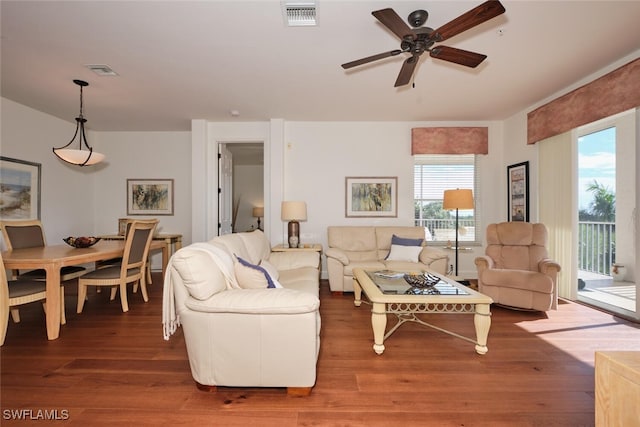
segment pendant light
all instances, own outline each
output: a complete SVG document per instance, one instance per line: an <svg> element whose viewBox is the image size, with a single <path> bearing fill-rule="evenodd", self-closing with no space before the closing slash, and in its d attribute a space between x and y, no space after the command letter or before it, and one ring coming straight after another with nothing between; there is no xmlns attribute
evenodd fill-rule
<svg viewBox="0 0 640 427"><path fill-rule="evenodd" d="M87 143L84 124L88 121L83 116L83 87L90 85L85 81L77 80L72 81L80 87L80 115L75 119L77 123L76 130L73 137L69 143L59 148L53 148L53 152L57 157L66 162L74 165L83 166L95 165L105 159L105 155L94 151ZM75 140L78 136L79 149L68 148ZM81 149L84 143L86 150Z"/></svg>

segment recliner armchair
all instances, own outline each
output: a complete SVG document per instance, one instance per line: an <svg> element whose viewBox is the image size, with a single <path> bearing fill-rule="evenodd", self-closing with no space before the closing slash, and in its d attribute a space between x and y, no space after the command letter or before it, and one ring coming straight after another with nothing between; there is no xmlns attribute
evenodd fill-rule
<svg viewBox="0 0 640 427"><path fill-rule="evenodd" d="M512 222L489 224L486 233L487 246L484 255L475 259L478 275L478 288L480 292L491 297L497 304L514 308L538 311L545 311L557 308L558 291L557 286L557 278L561 268L558 263L548 258L547 245L548 234L546 226L540 223Z"/></svg>

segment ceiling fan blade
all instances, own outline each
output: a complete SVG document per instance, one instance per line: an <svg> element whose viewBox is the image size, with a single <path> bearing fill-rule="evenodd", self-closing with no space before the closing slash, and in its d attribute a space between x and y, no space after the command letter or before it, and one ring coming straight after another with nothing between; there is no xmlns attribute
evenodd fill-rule
<svg viewBox="0 0 640 427"><path fill-rule="evenodd" d="M419 59L419 55L415 55L410 57L405 60L395 83L393 87L397 87L405 85L409 83L411 79Z"/></svg>
<svg viewBox="0 0 640 427"><path fill-rule="evenodd" d="M410 27L399 16L394 10L390 8L379 10L371 13L375 17L384 25L401 39L408 39L415 40L416 36Z"/></svg>
<svg viewBox="0 0 640 427"><path fill-rule="evenodd" d="M397 55L403 52L401 50L397 49L389 52L386 52L374 55L357 60L346 63L341 65L344 69L348 69L357 66L385 58Z"/></svg>
<svg viewBox="0 0 640 427"><path fill-rule="evenodd" d="M474 8L437 29L431 35L431 39L435 41L443 41L491 19L505 12L504 6L497 0L489 0Z"/></svg>
<svg viewBox="0 0 640 427"><path fill-rule="evenodd" d="M431 57L455 63L473 68L477 67L487 56L485 55L460 49L446 46L440 46L440 45L433 48L430 52Z"/></svg>

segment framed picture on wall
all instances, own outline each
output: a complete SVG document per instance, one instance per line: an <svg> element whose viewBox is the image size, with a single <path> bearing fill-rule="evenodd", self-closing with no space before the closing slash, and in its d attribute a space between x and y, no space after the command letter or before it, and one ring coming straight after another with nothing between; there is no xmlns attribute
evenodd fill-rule
<svg viewBox="0 0 640 427"><path fill-rule="evenodd" d="M346 199L346 217L397 217L397 177L346 177L346 187L345 191Z"/></svg>
<svg viewBox="0 0 640 427"><path fill-rule="evenodd" d="M0 219L5 220L23 220L40 219L41 211L41 164L0 156Z"/></svg>
<svg viewBox="0 0 640 427"><path fill-rule="evenodd" d="M529 161L511 165L507 167L508 201L508 221L520 221L529 222Z"/></svg>
<svg viewBox="0 0 640 427"><path fill-rule="evenodd" d="M127 179L127 215L173 215L173 207L174 203L173 190L173 179Z"/></svg>

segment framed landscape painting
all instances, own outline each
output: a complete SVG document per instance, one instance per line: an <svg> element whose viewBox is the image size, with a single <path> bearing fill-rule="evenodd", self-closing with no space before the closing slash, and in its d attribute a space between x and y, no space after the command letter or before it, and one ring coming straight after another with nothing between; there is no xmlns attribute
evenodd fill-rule
<svg viewBox="0 0 640 427"><path fill-rule="evenodd" d="M397 217L397 177L346 177L346 217Z"/></svg>
<svg viewBox="0 0 640 427"><path fill-rule="evenodd" d="M0 156L0 220L23 220L40 219L41 209L41 164Z"/></svg>
<svg viewBox="0 0 640 427"><path fill-rule="evenodd" d="M529 174L528 169L529 161L511 165L507 167L508 197L508 221L520 221L529 222Z"/></svg>
<svg viewBox="0 0 640 427"><path fill-rule="evenodd" d="M127 179L127 215L173 215L173 179Z"/></svg>

